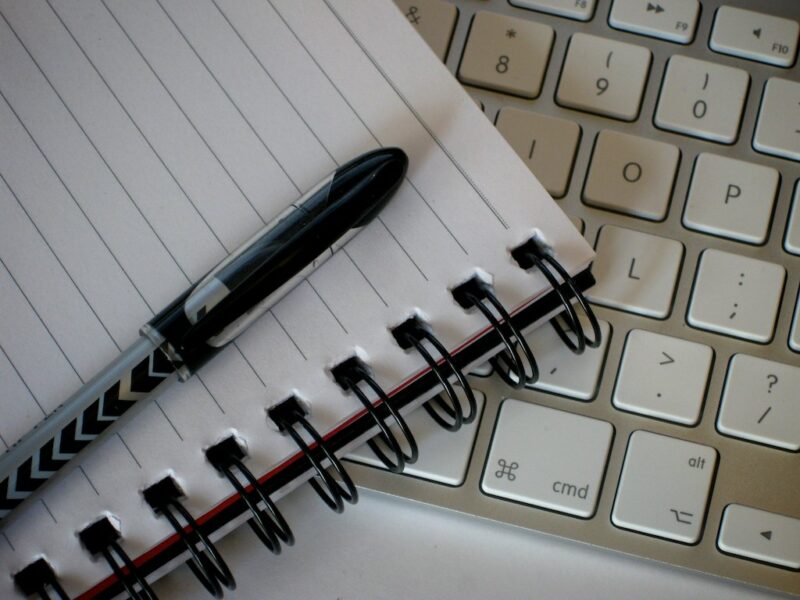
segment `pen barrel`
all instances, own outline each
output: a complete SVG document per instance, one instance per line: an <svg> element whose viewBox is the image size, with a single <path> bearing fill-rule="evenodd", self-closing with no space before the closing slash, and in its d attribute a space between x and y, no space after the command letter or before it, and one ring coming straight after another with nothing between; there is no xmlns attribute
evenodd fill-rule
<svg viewBox="0 0 800 600"><path fill-rule="evenodd" d="M141 337L138 341L68 399L0 457L0 520L4 519L11 511L31 496L45 483L56 476L65 465L152 392L173 375L174 369L161 350L148 339Z"/></svg>

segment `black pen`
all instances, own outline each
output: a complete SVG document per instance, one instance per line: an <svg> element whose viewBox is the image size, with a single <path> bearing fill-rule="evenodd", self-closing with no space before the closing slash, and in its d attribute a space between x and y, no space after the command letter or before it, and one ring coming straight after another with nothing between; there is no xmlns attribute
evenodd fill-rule
<svg viewBox="0 0 800 600"><path fill-rule="evenodd" d="M399 148L385 148L363 154L337 169L265 227L141 328L139 340L9 449L0 459L0 521L30 496L138 402L149 397L164 383L175 378L185 381L240 333L357 234L385 205L404 179L408 161L406 154Z"/></svg>

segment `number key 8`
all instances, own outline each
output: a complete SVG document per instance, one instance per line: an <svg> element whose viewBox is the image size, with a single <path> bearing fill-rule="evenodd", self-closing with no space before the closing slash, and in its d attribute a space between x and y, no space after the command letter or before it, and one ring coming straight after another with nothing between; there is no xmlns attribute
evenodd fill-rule
<svg viewBox="0 0 800 600"><path fill-rule="evenodd" d="M464 83L533 99L539 95L555 33L551 27L517 18L486 12L478 12L474 18L457 76Z"/></svg>

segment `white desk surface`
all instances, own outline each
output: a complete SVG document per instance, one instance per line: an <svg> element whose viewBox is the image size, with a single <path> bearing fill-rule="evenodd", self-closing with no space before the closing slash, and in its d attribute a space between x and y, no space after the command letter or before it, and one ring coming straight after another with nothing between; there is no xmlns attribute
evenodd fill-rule
<svg viewBox="0 0 800 600"><path fill-rule="evenodd" d="M664 600L699 598L706 600L757 600L782 597L714 578L471 517L365 491L358 504L337 516L327 509L307 485L279 504L295 533L298 543L275 558L264 548L246 525L217 544L239 583L235 592L226 591L225 598L267 598L271 600L352 600L427 599L460 600L477 598L556 600L596 598ZM161 599L209 597L187 568L183 566L157 583L155 589Z"/></svg>

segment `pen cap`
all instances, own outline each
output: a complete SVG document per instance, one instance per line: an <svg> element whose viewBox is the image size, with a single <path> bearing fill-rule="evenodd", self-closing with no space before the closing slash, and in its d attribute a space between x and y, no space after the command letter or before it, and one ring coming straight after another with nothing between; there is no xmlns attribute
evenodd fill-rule
<svg viewBox="0 0 800 600"><path fill-rule="evenodd" d="M347 240L376 216L403 181L409 159L399 148L387 148L366 153L337 169L244 244L142 328L142 333L163 347L182 379L186 379L328 258Z"/></svg>

